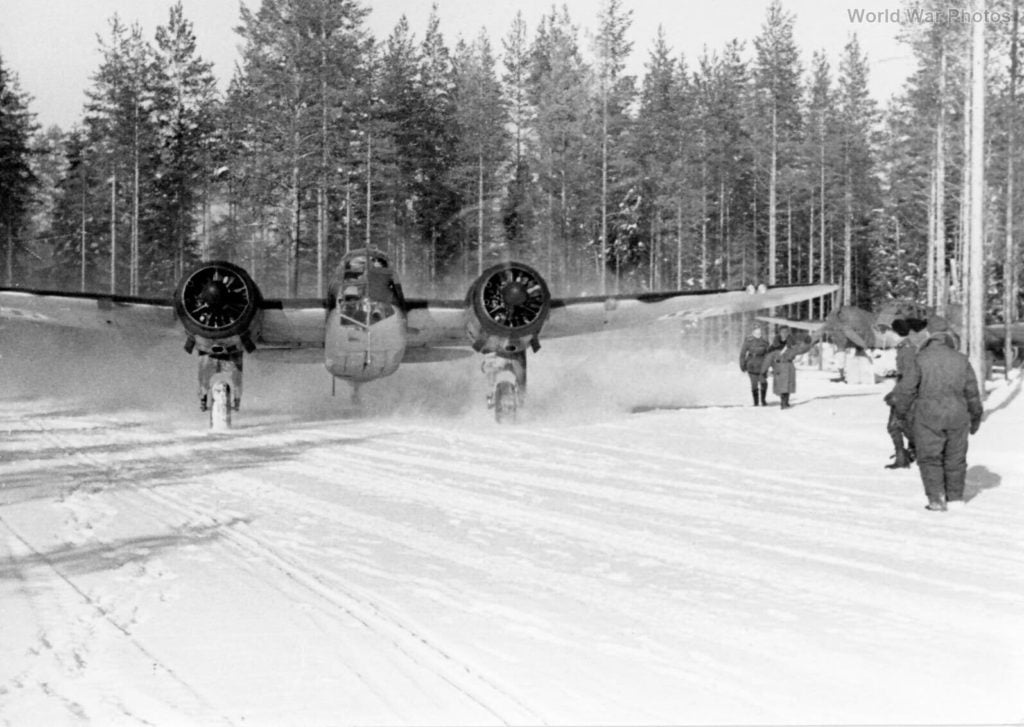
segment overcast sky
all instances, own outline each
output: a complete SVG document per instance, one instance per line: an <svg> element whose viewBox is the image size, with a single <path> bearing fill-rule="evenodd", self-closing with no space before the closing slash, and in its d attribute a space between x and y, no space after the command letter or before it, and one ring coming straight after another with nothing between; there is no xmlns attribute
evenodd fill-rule
<svg viewBox="0 0 1024 727"><path fill-rule="evenodd" d="M33 97L31 108L43 125L58 124L66 129L81 118L85 90L100 63L97 36L108 37L108 19L117 13L127 25L138 21L150 41L157 26L167 22L172 0L4 0L0 24L0 53L7 68L18 75L22 89ZM882 103L900 88L912 65L907 47L895 41L899 26L891 22L852 22L850 9L882 10L899 6L898 0L783 0L783 8L796 14L795 33L807 68L813 50L824 49L835 63L850 34L856 32L872 63L872 90ZM768 0L626 0L625 5L633 9L632 40L634 44L631 72L641 74L659 24L663 26L674 53L696 58L705 44L715 51L733 37L752 42L764 20ZM516 11L523 11L531 36L541 16L552 8L552 0L514 0L492 3L486 0L437 0L442 32L451 48L459 37L473 38L484 27L498 49ZM212 62L223 89L231 76L238 53L239 0L181 0L187 17L193 23L201 56ZM402 14L407 15L416 38L422 38L431 5L430 0L371 0L369 25L376 38L386 38ZM595 27L600 0L565 0L572 18L586 34ZM260 0L250 0L247 5L255 8Z"/></svg>

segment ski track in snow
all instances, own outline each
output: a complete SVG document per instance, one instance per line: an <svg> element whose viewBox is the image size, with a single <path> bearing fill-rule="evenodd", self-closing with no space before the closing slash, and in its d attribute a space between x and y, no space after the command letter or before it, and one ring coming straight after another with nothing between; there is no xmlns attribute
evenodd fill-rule
<svg viewBox="0 0 1024 727"><path fill-rule="evenodd" d="M211 434L140 410L91 413L87 403L11 398L0 420L0 597L6 605L1 622L0 724L297 724L560 724L581 723L801 724L1013 722L1024 717L1024 552L1019 523L1024 497L1024 464L1014 458L1024 417L1019 381L995 387L988 403L990 414L969 453L969 505L941 516L926 512L917 470L882 470L889 452L882 395L890 385L837 387L820 372L803 371L796 407L787 412L727 405L596 415L597 422L559 421L528 413L520 427L500 428L476 416L246 419L230 434ZM735 379L736 402L745 394L745 377Z"/></svg>

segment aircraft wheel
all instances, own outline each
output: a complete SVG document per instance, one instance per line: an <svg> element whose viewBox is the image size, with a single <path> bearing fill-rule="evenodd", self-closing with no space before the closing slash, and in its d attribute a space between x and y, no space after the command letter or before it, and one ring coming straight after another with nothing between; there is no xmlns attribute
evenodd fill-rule
<svg viewBox="0 0 1024 727"><path fill-rule="evenodd" d="M496 422L500 424L509 423L515 423L517 414L518 402L518 394L513 383L507 381L503 381L496 384L494 395L494 409Z"/></svg>
<svg viewBox="0 0 1024 727"><path fill-rule="evenodd" d="M230 385L225 381L217 381L211 388L210 397L212 402L209 408L210 416L210 428L214 431L222 431L230 429L231 425L232 403Z"/></svg>

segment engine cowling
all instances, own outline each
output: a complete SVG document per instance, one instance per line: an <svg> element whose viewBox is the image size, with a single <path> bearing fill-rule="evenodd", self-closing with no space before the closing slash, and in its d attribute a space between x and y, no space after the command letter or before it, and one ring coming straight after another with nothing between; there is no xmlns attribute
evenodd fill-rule
<svg viewBox="0 0 1024 727"><path fill-rule="evenodd" d="M475 349L481 352L520 353L530 346L535 350L539 347L538 336L550 311L550 295L548 287L542 276L530 266L515 262L495 264L483 272L471 286L467 295L467 307L470 313L467 328Z"/></svg>
<svg viewBox="0 0 1024 727"><path fill-rule="evenodd" d="M254 349L253 338L257 330L262 296L256 284L245 270L239 266L225 261L209 261L201 264L183 276L175 291L175 311L189 336L186 350L190 351L195 347L207 354L230 354Z"/></svg>

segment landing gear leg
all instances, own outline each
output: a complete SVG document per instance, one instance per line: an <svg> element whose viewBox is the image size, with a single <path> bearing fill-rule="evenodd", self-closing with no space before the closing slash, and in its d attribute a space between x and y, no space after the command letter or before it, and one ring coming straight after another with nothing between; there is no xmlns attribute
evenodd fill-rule
<svg viewBox="0 0 1024 727"><path fill-rule="evenodd" d="M481 367L488 380L488 395L487 400L488 408L494 409L495 419L498 423L512 423L516 421L519 407L525 402L527 376L526 351L508 354L488 354Z"/></svg>
<svg viewBox="0 0 1024 727"><path fill-rule="evenodd" d="M242 390L243 352L227 354L200 355L198 370L200 410L205 411L209 410L211 414L211 429L225 429L230 427L230 411L239 411Z"/></svg>

